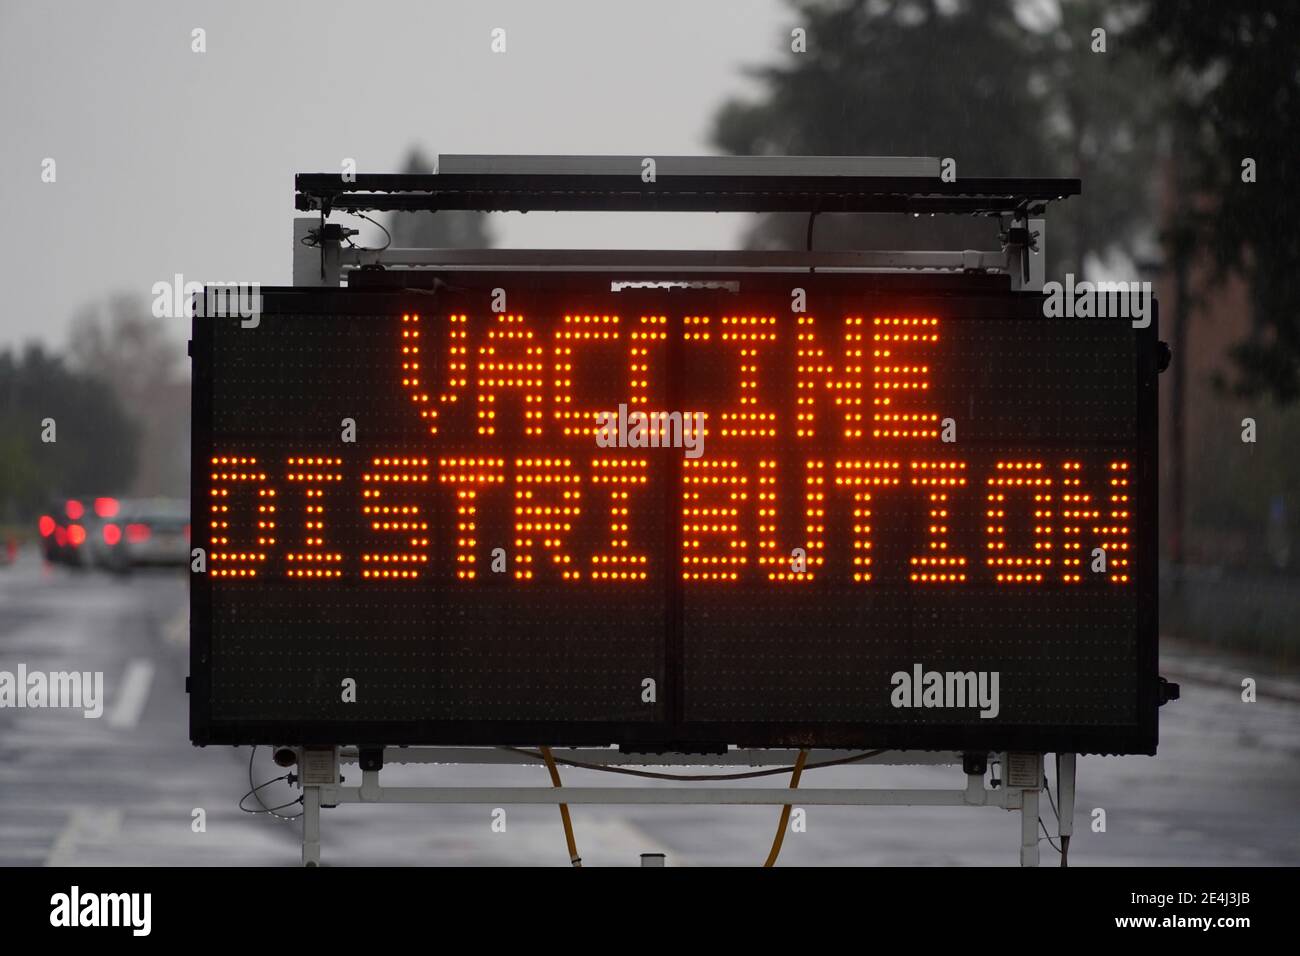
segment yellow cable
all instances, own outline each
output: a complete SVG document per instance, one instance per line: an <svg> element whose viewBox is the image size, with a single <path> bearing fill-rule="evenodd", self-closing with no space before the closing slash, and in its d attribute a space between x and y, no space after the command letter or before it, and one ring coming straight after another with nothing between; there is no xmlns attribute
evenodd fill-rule
<svg viewBox="0 0 1300 956"><path fill-rule="evenodd" d="M576 868L582 867L581 858L578 853L570 816L567 804L561 803L559 807L567 846L572 865ZM543 746L539 748L548 768L553 786L558 789L562 788L561 780L556 763L549 746Z"/></svg>
<svg viewBox="0 0 1300 956"><path fill-rule="evenodd" d="M780 821L771 850L763 866L769 868L774 866L781 850L786 829L789 821L792 805L786 803L782 810ZM789 789L796 790L808 755L808 751L805 749L800 751L793 770Z"/></svg>

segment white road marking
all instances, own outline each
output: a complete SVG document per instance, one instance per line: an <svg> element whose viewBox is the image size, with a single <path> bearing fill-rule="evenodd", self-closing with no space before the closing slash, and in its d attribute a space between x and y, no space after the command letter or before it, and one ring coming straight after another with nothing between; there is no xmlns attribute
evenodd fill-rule
<svg viewBox="0 0 1300 956"><path fill-rule="evenodd" d="M123 820L123 811L119 808L76 807L70 812L68 822L60 832L45 859L45 865L52 867L65 867L74 864L79 843L89 843L103 845L113 842L120 832Z"/></svg>
<svg viewBox="0 0 1300 956"><path fill-rule="evenodd" d="M154 664L146 659L138 659L130 662L123 678L121 687L108 716L109 725L116 728L130 728L137 724L146 704L155 669Z"/></svg>
<svg viewBox="0 0 1300 956"><path fill-rule="evenodd" d="M169 619L163 629L163 635L165 640L183 647L188 645L190 624L188 604L181 607L173 617Z"/></svg>

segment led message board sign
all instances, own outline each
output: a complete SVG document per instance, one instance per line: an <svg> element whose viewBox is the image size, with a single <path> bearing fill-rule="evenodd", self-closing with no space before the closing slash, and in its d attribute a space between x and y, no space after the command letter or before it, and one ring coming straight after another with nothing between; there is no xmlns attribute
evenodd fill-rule
<svg viewBox="0 0 1300 956"><path fill-rule="evenodd" d="M742 276L707 287L612 287L607 274L459 273L418 290L264 289L258 319L196 318L194 325L193 535L207 563L192 575L192 737L196 743L618 744L630 749L697 750L729 745L1153 752L1155 744L1155 331L1120 319L1044 318L1042 297L994 281L852 275Z"/></svg>

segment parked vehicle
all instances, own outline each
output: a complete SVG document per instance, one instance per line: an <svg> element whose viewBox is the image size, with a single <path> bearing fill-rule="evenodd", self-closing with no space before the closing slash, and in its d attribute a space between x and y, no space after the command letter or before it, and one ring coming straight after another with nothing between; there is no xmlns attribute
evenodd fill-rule
<svg viewBox="0 0 1300 956"><path fill-rule="evenodd" d="M43 555L48 562L79 568L90 567L94 562L93 539L99 528L101 515L97 513L107 507L102 503L114 501L110 498L77 497L60 500L45 514L38 519L38 529L41 536Z"/></svg>
<svg viewBox="0 0 1300 956"><path fill-rule="evenodd" d="M188 501L174 499L122 500L113 515L102 522L92 548L97 565L121 574L140 566L183 566L188 564L190 549L190 518Z"/></svg>

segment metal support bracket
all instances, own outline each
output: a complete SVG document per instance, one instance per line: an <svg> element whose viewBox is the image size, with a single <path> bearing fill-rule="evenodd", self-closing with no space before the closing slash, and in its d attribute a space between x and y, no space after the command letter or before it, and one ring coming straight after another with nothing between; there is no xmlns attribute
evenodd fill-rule
<svg viewBox="0 0 1300 956"><path fill-rule="evenodd" d="M321 864L320 810L342 804L505 805L714 805L783 806L795 799L804 806L970 806L1019 810L1022 815L1020 865L1035 866L1039 863L1039 797L1042 787L1043 754L997 754L1008 779L1003 785L985 785L990 755L893 751L863 760L859 765L960 765L966 783L960 788L875 789L866 787L800 788L794 798L789 787L675 786L649 788L569 786L506 787L382 786L378 780L384 764L541 765L525 751L485 747L415 747L407 748L307 748L301 749L303 801L302 860L307 867ZM679 755L628 755L609 748L576 748L562 752L562 759L609 766L784 766L798 756L795 750L730 750L723 754ZM1063 835L1068 833L1067 815L1073 812L1074 755L1062 755L1059 780ZM361 763L361 785L343 786L337 773L339 763ZM808 754L810 764L843 756L843 751L812 751Z"/></svg>
<svg viewBox="0 0 1300 956"><path fill-rule="evenodd" d="M1005 789L1010 793L1019 795L1019 808L1021 812L1021 839L1020 862L1022 866L1038 866L1040 858L1038 833L1040 824L1039 797L1043 787L1043 754L1012 752L1005 754L1002 764L1005 771Z"/></svg>
<svg viewBox="0 0 1300 956"><path fill-rule="evenodd" d="M336 224L326 223L322 217L295 217L293 224L293 282L294 286L336 287L340 285L342 273L342 241L353 231Z"/></svg>
<svg viewBox="0 0 1300 956"><path fill-rule="evenodd" d="M1069 846L1073 833L1073 820L1075 805L1075 796L1077 761L1077 755L1072 753L1057 754L1057 805L1059 817L1058 832L1061 842L1061 866L1067 866Z"/></svg>
<svg viewBox="0 0 1300 956"><path fill-rule="evenodd" d="M1045 281L1045 218L1014 217L1005 235L1004 250L1006 254L1006 264L1013 290L1042 291Z"/></svg>
<svg viewBox="0 0 1300 956"><path fill-rule="evenodd" d="M337 801L331 798L339 783L340 750L336 747L306 747L298 752L299 778L303 793L303 808L302 861L304 866L319 866L321 858L320 814L322 808L337 806Z"/></svg>

